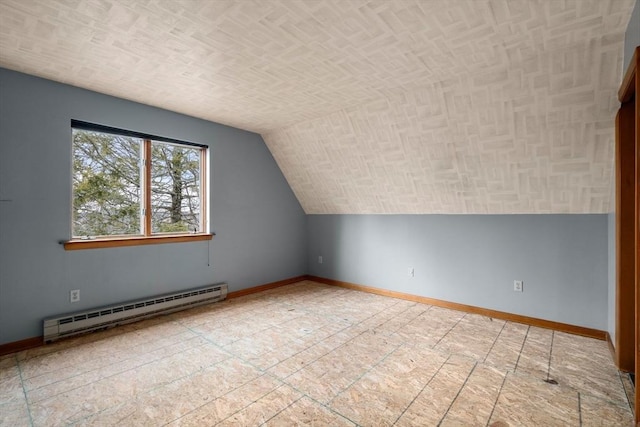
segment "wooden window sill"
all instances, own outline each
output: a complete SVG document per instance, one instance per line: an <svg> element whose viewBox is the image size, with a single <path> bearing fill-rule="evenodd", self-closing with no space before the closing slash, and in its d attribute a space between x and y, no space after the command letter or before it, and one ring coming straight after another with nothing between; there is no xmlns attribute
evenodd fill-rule
<svg viewBox="0 0 640 427"><path fill-rule="evenodd" d="M83 240L79 239L70 240L63 243L65 250L78 250L102 248L148 245L171 243L179 243L201 241L211 240L214 234L210 233L200 233L196 234L163 235L145 236L118 237L114 238L100 238Z"/></svg>

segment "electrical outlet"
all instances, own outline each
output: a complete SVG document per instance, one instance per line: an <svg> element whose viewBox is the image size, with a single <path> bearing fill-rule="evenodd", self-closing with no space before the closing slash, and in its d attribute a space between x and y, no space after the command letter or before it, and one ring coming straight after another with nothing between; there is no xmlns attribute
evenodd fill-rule
<svg viewBox="0 0 640 427"><path fill-rule="evenodd" d="M319 264L323 264L323 256L319 255L321 256L318 256L318 262Z"/></svg>
<svg viewBox="0 0 640 427"><path fill-rule="evenodd" d="M72 303L79 302L80 300L80 290L78 289L76 290L71 290L70 293L70 302Z"/></svg>
<svg viewBox="0 0 640 427"><path fill-rule="evenodd" d="M408 270L408 277L414 277L414 274L415 272L413 267L409 267Z"/></svg>
<svg viewBox="0 0 640 427"><path fill-rule="evenodd" d="M514 291L519 292L523 292L523 281L521 280L514 280Z"/></svg>

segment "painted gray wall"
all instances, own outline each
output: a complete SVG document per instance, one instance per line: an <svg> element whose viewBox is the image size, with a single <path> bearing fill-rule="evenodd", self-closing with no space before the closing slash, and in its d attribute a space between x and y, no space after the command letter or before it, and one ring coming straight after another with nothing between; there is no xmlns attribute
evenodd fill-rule
<svg viewBox="0 0 640 427"><path fill-rule="evenodd" d="M604 330L607 326L607 215L318 215L309 215L308 219L309 259L309 274L502 311ZM513 283L516 279L524 281L524 293L513 292ZM415 278L408 277L408 267L415 268ZM323 264L318 263L318 255L323 255Z"/></svg>
<svg viewBox="0 0 640 427"><path fill-rule="evenodd" d="M612 343L615 343L615 325L616 307L615 303L616 291L616 267L615 222L615 213L611 213L607 215L608 249L608 297L607 314L607 330L611 338Z"/></svg>
<svg viewBox="0 0 640 427"><path fill-rule="evenodd" d="M636 2L627 28L625 33L624 54L624 62L623 73L626 71L634 52L635 48L640 45L640 0L636 0Z"/></svg>
<svg viewBox="0 0 640 427"><path fill-rule="evenodd" d="M234 290L306 274L306 216L260 136L252 133L6 70L0 69L0 228L0 344L42 335L42 319L48 316L224 281ZM209 145L211 157L211 225L217 235L211 243L203 242L75 251L66 251L57 243L70 237L71 161L70 119L74 119ZM69 304L70 289L81 289L81 302Z"/></svg>
<svg viewBox="0 0 640 427"><path fill-rule="evenodd" d="M615 343L615 328L616 306L615 302L616 292L616 258L615 235L615 212L608 214L608 270L608 294L607 317L607 330L611 338L612 343ZM640 0L636 0L630 21L625 33L624 54L624 62L623 73L625 73L632 58L635 48L640 45ZM615 194L615 186L613 191Z"/></svg>

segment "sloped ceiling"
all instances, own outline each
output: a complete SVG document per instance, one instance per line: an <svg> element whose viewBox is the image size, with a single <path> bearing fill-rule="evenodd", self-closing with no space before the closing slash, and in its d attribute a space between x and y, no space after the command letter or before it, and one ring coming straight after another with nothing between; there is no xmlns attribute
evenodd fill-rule
<svg viewBox="0 0 640 427"><path fill-rule="evenodd" d="M621 80L623 41L634 0L304 0L0 0L0 66L261 133L306 213L597 213L610 211L612 200L614 120L617 103L615 94Z"/></svg>

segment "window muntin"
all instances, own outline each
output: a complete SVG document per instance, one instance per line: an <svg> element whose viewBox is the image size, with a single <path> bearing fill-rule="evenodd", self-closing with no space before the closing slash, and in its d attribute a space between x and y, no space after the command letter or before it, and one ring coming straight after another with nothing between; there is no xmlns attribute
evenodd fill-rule
<svg viewBox="0 0 640 427"><path fill-rule="evenodd" d="M121 134L109 127L103 132L101 126L82 123L75 127L72 121L73 159L73 209L72 232L73 239L83 239L137 236L150 236L166 234L189 234L206 232L204 187L206 168L206 148L202 146L161 141L149 136L137 137L134 132L125 131Z"/></svg>

